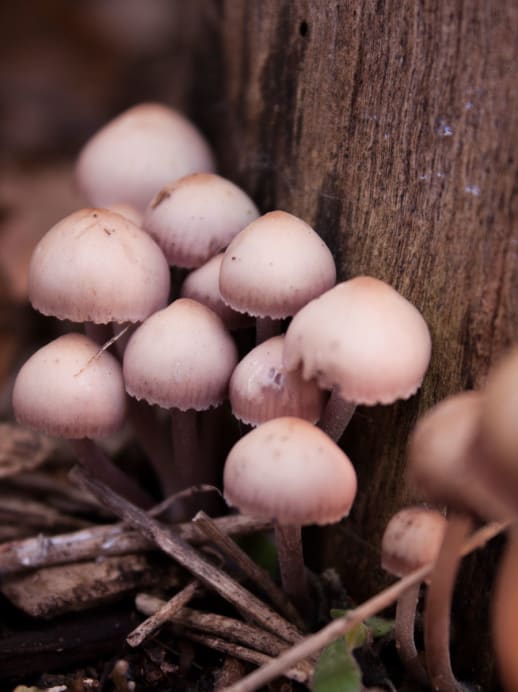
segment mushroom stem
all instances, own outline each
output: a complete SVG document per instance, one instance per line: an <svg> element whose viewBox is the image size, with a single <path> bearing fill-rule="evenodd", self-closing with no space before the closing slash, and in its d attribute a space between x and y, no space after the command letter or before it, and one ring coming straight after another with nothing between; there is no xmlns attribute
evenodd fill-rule
<svg viewBox="0 0 518 692"><path fill-rule="evenodd" d="M287 595L303 614L307 613L309 601L308 587L303 556L300 526L285 526L275 523L275 536L282 586Z"/></svg>
<svg viewBox="0 0 518 692"><path fill-rule="evenodd" d="M85 335L94 341L101 346L111 339L113 335L111 327L111 323L105 324L99 324L91 322L84 322L84 329Z"/></svg>
<svg viewBox="0 0 518 692"><path fill-rule="evenodd" d="M281 320L268 317L256 317L256 346L271 338L280 334L281 332Z"/></svg>
<svg viewBox="0 0 518 692"><path fill-rule="evenodd" d="M420 660L416 647L414 634L416 609L420 590L420 585L418 582L402 594L397 603L396 611L395 632L396 646L399 657L406 670L413 680L424 686L428 686L428 676Z"/></svg>
<svg viewBox="0 0 518 692"><path fill-rule="evenodd" d="M178 409L171 409L171 422L173 443L174 461L176 472L178 475L178 484L182 490L198 483L201 479L199 477L199 447L197 433L197 412L192 409L185 411L181 411Z"/></svg>
<svg viewBox="0 0 518 692"><path fill-rule="evenodd" d="M332 439L336 442L339 441L348 425L356 409L356 403L343 399L336 388L333 388L329 399L319 422L319 427Z"/></svg>
<svg viewBox="0 0 518 692"><path fill-rule="evenodd" d="M128 476L115 465L111 461L98 446L93 440L86 438L70 440L71 445L81 465L101 481L130 501L139 506L146 509L152 507L154 503L152 498L143 490Z"/></svg>
<svg viewBox="0 0 518 692"><path fill-rule="evenodd" d="M430 584L426 598L424 630L426 665L433 689L439 692L463 692L466 688L456 680L451 665L449 646L451 611L451 605L456 576L460 563L461 548L473 526L473 519L468 514L453 513L448 519L448 523L442 544L436 561L430 577Z"/></svg>

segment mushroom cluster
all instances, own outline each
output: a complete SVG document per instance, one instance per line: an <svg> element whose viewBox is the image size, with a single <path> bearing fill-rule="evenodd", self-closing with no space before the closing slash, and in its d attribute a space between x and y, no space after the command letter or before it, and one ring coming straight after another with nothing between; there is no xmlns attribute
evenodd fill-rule
<svg viewBox="0 0 518 692"><path fill-rule="evenodd" d="M408 591L405 602L398 604L396 632L400 656L409 674L414 680L441 692L458 692L467 688L453 674L450 652L450 615L454 587L465 541L479 520L504 521L514 520L518 514L518 436L516 422L518 407L518 351L516 347L491 369L483 390L459 392L438 403L421 417L410 436L408 448L408 479L415 493L428 503L428 508L414 507L402 510L388 524L383 541L383 559L385 568L399 576L404 576L403 557L413 555L413 569L419 566L416 549L430 551L425 560L434 564L426 589L424 609L424 657L422 662L414 642L414 616L419 590ZM518 689L518 671L516 652L517 584L518 539L513 529L498 575L493 606L494 640L505 689Z"/></svg>
<svg viewBox="0 0 518 692"><path fill-rule="evenodd" d="M90 207L75 212L52 227L37 245L30 265L30 300L41 313L83 324L87 336L74 332L54 341L33 355L18 374L14 397L15 416L22 423L54 435L72 438L80 461L123 495L147 507L151 497L88 440L119 430L127 414L166 495L198 483L222 481L211 457L211 441L201 441L199 412L221 405L228 396L234 416L252 429L230 450L223 473L223 493L230 506L274 521L283 587L303 613L308 611L308 592L300 536L302 525L335 523L349 514L356 492L356 473L348 457L337 444L356 405L388 404L414 394L421 384L430 358L431 338L421 313L391 286L374 277L358 276L336 284L336 268L331 252L311 225L287 211L277 210L261 215L251 198L234 183L216 174L214 158L202 135L183 116L160 104L141 104L120 115L86 143L77 163L77 181ZM256 346L247 354L236 331L256 326ZM178 295L171 290L170 266L185 278ZM122 328L130 329L126 343L116 342L113 355L107 351ZM164 437L164 415L157 408L169 410L172 437Z"/></svg>

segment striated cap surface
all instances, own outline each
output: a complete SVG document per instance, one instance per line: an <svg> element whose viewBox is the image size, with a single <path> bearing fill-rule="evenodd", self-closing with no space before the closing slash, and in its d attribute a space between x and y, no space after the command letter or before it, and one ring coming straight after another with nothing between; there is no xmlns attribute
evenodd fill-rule
<svg viewBox="0 0 518 692"><path fill-rule="evenodd" d="M126 409L126 398L121 368L117 360L109 352L99 352L99 345L83 335L72 333L58 338L36 352L23 366L17 376L13 393L13 406L17 420L24 425L48 434L68 438L103 437L119 430L123 423Z"/></svg>
<svg viewBox="0 0 518 692"><path fill-rule="evenodd" d="M316 378L321 387L330 389L336 387L343 398L360 404L388 404L400 398L408 398L419 388L429 363L431 351L431 340L428 328L419 311L388 284L371 277L361 276L339 284L307 305L295 316L287 330L284 359L288 371L301 366L304 379Z"/></svg>
<svg viewBox="0 0 518 692"><path fill-rule="evenodd" d="M143 224L145 229L155 240L162 249L170 264L179 267L196 268L227 247L232 238L260 215L256 206L247 194L232 182L215 174L205 173L198 173L183 178L162 188L151 202L146 211Z"/></svg>
<svg viewBox="0 0 518 692"><path fill-rule="evenodd" d="M35 248L29 269L29 296L33 307L44 314L79 322L91 321L95 323L124 322L138 322L167 304L170 287L169 267L159 247L146 233L119 214L102 209L83 209L68 216L48 231Z"/></svg>
<svg viewBox="0 0 518 692"><path fill-rule="evenodd" d="M204 410L221 403L226 396L230 377L237 362L237 348L218 316L207 307L187 298L183 298L175 301L166 308L154 314L137 329L129 340L124 356L123 370L127 393L134 397L167 408Z"/></svg>
<svg viewBox="0 0 518 692"><path fill-rule="evenodd" d="M394 576L403 577L437 558L447 524L446 518L437 511L420 507L408 507L395 514L388 523L382 541L382 567Z"/></svg>
<svg viewBox="0 0 518 692"><path fill-rule="evenodd" d="M345 453L323 432L306 421L296 418L287 417L271 420L259 426L239 440L232 449L227 458L224 471L224 495L228 503L251 515L274 519L281 524L287 525L326 524L335 522L348 515L355 497L357 485L355 470Z"/></svg>
<svg viewBox="0 0 518 692"><path fill-rule="evenodd" d="M92 206L106 207L116 203L128 203L143 211L155 194L167 183L192 173L203 171L213 171L215 166L212 154L206 140L194 125L182 115L174 110L158 103L142 103L122 113L99 130L85 145L79 155L76 171L77 181L82 192Z"/></svg>
<svg viewBox="0 0 518 692"><path fill-rule="evenodd" d="M324 394L315 381L304 381L299 371L286 372L283 363L284 336L276 336L262 343L247 354L234 371L230 380L229 395L233 413L238 418L248 424L257 425L271 419L283 416L294 416L315 423L320 417L324 403Z"/></svg>
<svg viewBox="0 0 518 692"><path fill-rule="evenodd" d="M181 288L181 297L190 298L205 305L216 313L228 329L233 330L249 327L254 325L252 318L246 314L235 311L223 301L219 289L219 277L221 264L224 254L220 253L209 260L199 268L188 274Z"/></svg>
<svg viewBox="0 0 518 692"><path fill-rule="evenodd" d="M220 272L220 291L224 301L234 309L258 317L284 318L293 315L309 301L334 285L336 278L336 268L330 251L322 240L309 225L295 216L283 211L276 211L266 214L250 224L233 239L225 253Z"/></svg>

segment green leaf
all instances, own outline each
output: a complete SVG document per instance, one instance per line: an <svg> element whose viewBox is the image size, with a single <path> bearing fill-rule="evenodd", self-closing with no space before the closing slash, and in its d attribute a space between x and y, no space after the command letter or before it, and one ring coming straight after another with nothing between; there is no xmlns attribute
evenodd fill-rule
<svg viewBox="0 0 518 692"><path fill-rule="evenodd" d="M324 649L317 662L312 685L313 692L360 692L362 688L362 678L360 669L353 655L347 646L343 636Z"/></svg>
<svg viewBox="0 0 518 692"><path fill-rule="evenodd" d="M367 628L368 632L367 638L369 637L373 639L380 638L388 634L395 629L395 624L394 620L373 616L365 620L363 624ZM350 611L338 609L332 609L330 612L332 618L337 619L346 615ZM356 645L361 646L362 644Z"/></svg>

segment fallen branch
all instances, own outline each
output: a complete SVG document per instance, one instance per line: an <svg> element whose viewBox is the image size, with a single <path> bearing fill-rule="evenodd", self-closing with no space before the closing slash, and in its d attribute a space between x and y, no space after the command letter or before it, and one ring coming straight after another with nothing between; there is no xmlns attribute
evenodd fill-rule
<svg viewBox="0 0 518 692"><path fill-rule="evenodd" d="M177 536L165 526L154 520L145 512L136 507L99 481L83 468L76 467L71 473L74 479L84 486L127 523L133 526L149 539L155 542L161 549L194 575L202 584L216 592L255 622L291 643L300 640L301 635L294 626L275 612L228 575L215 567L188 543Z"/></svg>
<svg viewBox="0 0 518 692"><path fill-rule="evenodd" d="M301 661L314 655L340 637L344 635L367 618L375 615L392 604L408 589L424 580L431 573L434 563L430 563L413 572L349 612L344 616L332 622L316 633L305 638L275 659L267 663L235 684L228 687L221 692L253 692L295 666ZM464 556L473 551L484 546L487 542L510 526L511 520L487 525L472 535L465 543L461 554Z"/></svg>
<svg viewBox="0 0 518 692"><path fill-rule="evenodd" d="M115 556L138 553L156 550L156 545L138 533L119 523L105 526L98 526L74 532L52 536L38 536L9 542L0 545L0 575L7 575L18 572L61 564L67 564L90 560L103 556ZM213 520L221 531L231 536L239 536L270 529L272 525L270 522L240 515L233 515ZM206 535L191 522L171 526L170 531L185 541L195 544L206 542Z"/></svg>

